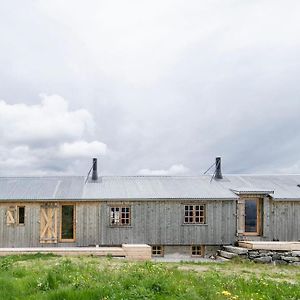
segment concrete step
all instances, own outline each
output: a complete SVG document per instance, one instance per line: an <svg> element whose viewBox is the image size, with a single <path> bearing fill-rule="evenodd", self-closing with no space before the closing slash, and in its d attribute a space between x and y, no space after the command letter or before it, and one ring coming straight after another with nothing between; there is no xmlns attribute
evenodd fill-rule
<svg viewBox="0 0 300 300"><path fill-rule="evenodd" d="M225 258L230 259L231 259L238 256L238 254L230 252L225 251L223 250L219 250L219 255Z"/></svg>
<svg viewBox="0 0 300 300"><path fill-rule="evenodd" d="M244 255L248 253L248 249L240 247L230 246L224 246L224 250L228 252L234 253L239 255L243 255L244 253Z"/></svg>

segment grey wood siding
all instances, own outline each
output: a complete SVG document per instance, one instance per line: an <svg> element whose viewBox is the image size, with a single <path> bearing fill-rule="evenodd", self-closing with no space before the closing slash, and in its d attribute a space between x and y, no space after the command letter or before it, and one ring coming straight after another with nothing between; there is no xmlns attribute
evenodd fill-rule
<svg viewBox="0 0 300 300"><path fill-rule="evenodd" d="M271 201L271 214L272 218L271 225L271 230L272 234L271 235L272 239L278 239L281 241L300 241L300 201Z"/></svg>
<svg viewBox="0 0 300 300"><path fill-rule="evenodd" d="M6 225L6 212L11 203L6 204L0 204L0 247L30 247L39 246L38 240L39 234L39 223L37 223L39 220L39 204L25 204L25 225Z"/></svg>
<svg viewBox="0 0 300 300"><path fill-rule="evenodd" d="M183 202L166 201L155 201L151 202L130 203L132 214L131 226L125 227L113 227L109 225L109 204L103 204L102 217L102 229L101 244L108 245L127 243L144 243L151 244L174 245L209 244L213 245L217 244L230 243L235 241L236 224L235 217L235 201L210 201L206 202L206 224L201 225L187 224L183 224L184 210L184 206ZM193 201L184 203L200 203Z"/></svg>
<svg viewBox="0 0 300 300"><path fill-rule="evenodd" d="M110 226L110 206L120 204L120 202L107 202L103 201L95 202L80 202L74 203L76 206L76 243L40 244L39 240L40 228L40 205L43 203L25 203L26 211L25 222L25 226L7 226L6 221L6 210L13 203L0 203L0 247L74 246L105 245L119 245L123 243L141 243L171 245L186 245L197 244L216 245L232 243L235 241L236 225L236 201L219 201L215 200L203 202L206 204L206 224L202 225L183 225L184 209L184 204L193 203L200 203L200 201L172 201L156 201L126 202L131 208L131 225L126 227L114 227ZM60 209L58 215L58 233L60 233Z"/></svg>
<svg viewBox="0 0 300 300"><path fill-rule="evenodd" d="M142 243L168 245L188 245L195 244L216 245L233 243L236 239L236 201L206 201L206 225L183 225L184 204L193 203L198 203L202 201L152 201L126 202L131 208L131 225L126 227L111 227L109 223L110 205L117 205L121 202L108 202L104 201L92 202L76 202L76 242L51 244L51 246L75 246L104 245L119 245L123 243ZM260 239L269 240L296 241L300 240L300 201L274 201L265 197L263 204L263 235ZM50 244L40 244L39 240L40 226L40 206L43 202L22 203L26 206L25 217L25 226L19 225L7 226L6 221L6 212L8 207L12 205L12 202L0 204L0 247L46 247ZM58 232L60 232L60 218L58 218Z"/></svg>

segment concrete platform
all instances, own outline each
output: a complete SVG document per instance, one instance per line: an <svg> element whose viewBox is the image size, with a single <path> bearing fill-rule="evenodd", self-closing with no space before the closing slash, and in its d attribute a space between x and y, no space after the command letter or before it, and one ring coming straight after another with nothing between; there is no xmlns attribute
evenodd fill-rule
<svg viewBox="0 0 300 300"><path fill-rule="evenodd" d="M123 244L122 247L38 247L30 248L32 247L22 248L0 248L0 256L13 255L27 254L44 253L51 253L64 256L73 255L86 255L105 256L109 255L115 257L124 257L128 259L135 260L151 260L151 247L144 244L140 245L130 244Z"/></svg>
<svg viewBox="0 0 300 300"><path fill-rule="evenodd" d="M239 242L239 247L241 247L253 250L264 250L283 251L300 251L300 242L288 242L268 241L243 241Z"/></svg>

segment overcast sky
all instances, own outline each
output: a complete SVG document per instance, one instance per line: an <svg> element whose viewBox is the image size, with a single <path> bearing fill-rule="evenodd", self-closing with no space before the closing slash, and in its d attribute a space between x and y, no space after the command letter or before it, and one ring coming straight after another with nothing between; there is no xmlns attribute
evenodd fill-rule
<svg viewBox="0 0 300 300"><path fill-rule="evenodd" d="M85 175L90 168L92 156L100 159L99 169L103 175L129 175L146 174L177 175L202 174L214 161L216 155L223 156L223 173L300 173L300 0L226 0L146 0L106 0L39 0L34 1L0 0L0 175L45 175L66 174Z"/></svg>

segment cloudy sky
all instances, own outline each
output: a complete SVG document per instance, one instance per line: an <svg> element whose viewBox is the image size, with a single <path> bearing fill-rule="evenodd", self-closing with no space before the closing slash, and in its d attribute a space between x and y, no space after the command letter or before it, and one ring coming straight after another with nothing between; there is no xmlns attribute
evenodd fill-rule
<svg viewBox="0 0 300 300"><path fill-rule="evenodd" d="M87 174L93 156L99 157L101 173L106 175L149 174L175 175L202 174L213 162L216 155L223 156L223 173L300 173L300 0L254 0L250 1L230 0L127 0L38 0L32 1L0 0L0 175L24 175Z"/></svg>

